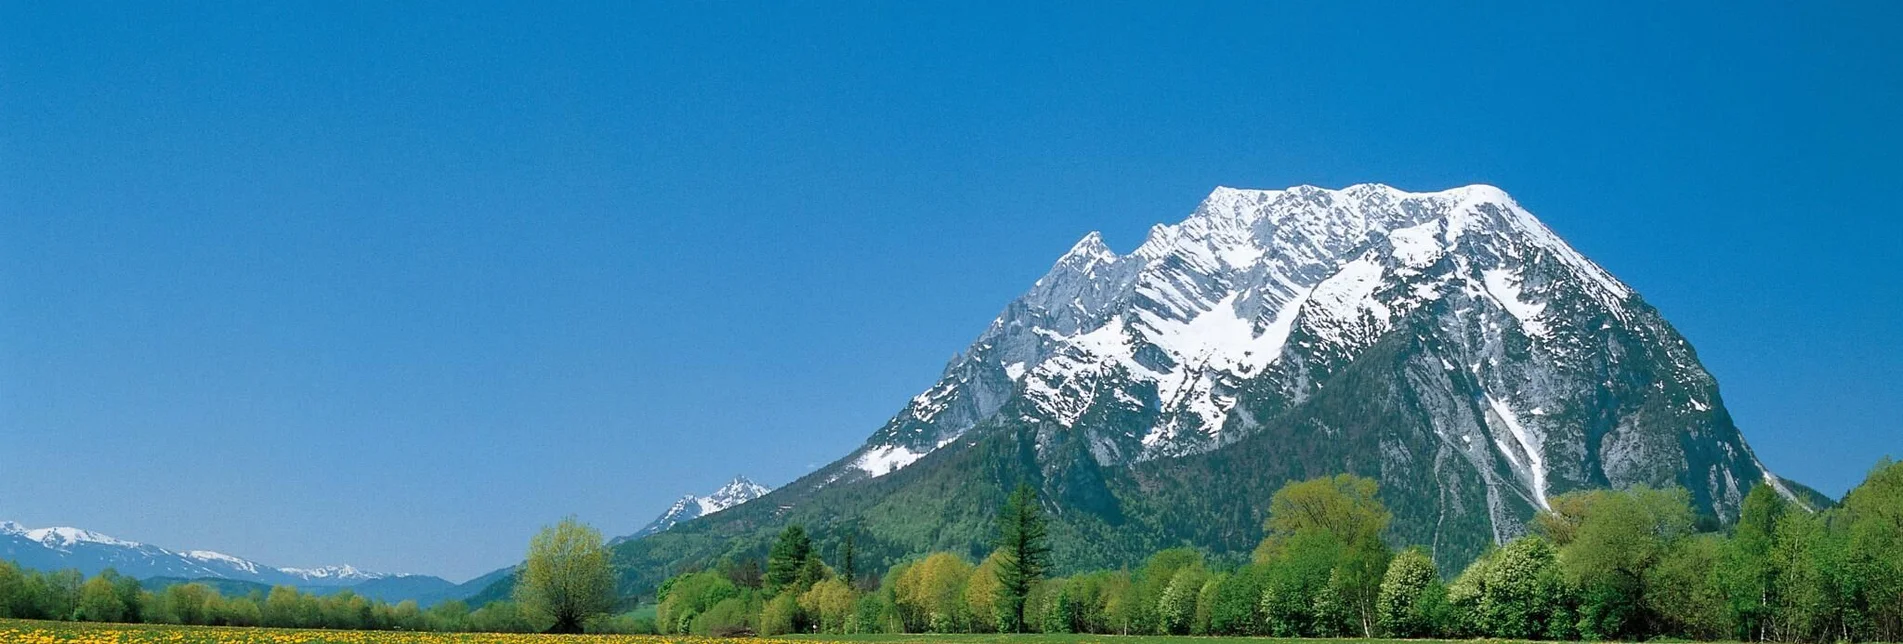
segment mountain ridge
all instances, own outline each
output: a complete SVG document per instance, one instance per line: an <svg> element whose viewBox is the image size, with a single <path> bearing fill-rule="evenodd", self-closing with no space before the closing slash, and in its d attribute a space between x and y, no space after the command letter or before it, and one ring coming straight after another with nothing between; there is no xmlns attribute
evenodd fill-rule
<svg viewBox="0 0 1903 644"><path fill-rule="evenodd" d="M346 564L306 568L269 566L247 559L210 550L172 550L110 536L94 531L71 527L29 528L13 521L0 521L0 554L30 568L52 570L72 568L89 575L111 567L131 577L221 578L277 585L308 587L344 586L401 575L364 571Z"/></svg>
<svg viewBox="0 0 1903 644"><path fill-rule="evenodd" d="M1289 479L1349 471L1378 478L1397 517L1389 538L1432 547L1441 563L1460 563L1517 534L1551 496L1578 489L1643 485L1685 487L1700 512L1720 522L1734 518L1744 491L1760 481L1798 497L1751 453L1689 343L1631 288L1569 245L1504 191L1486 184L1415 194L1379 184L1358 184L1337 191L1302 185L1284 190L1215 189L1179 224L1158 224L1135 250L1120 255L1088 232L945 367L941 376L848 455L752 503L617 548L629 566L668 566L760 551L772 527L800 521L816 532L851 529L887 557L927 549L977 550L1000 487L1025 479L1041 486L1066 537L1094 547L1070 546L1073 566L1118 565L1153 548L1186 543L1220 552L1246 551L1258 537L1269 491Z"/></svg>

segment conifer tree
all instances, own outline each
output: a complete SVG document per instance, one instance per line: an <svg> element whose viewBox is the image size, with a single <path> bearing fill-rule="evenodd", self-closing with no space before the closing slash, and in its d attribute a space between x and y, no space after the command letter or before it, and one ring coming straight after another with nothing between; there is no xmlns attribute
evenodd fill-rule
<svg viewBox="0 0 1903 644"><path fill-rule="evenodd" d="M813 556L812 543L802 526L792 525L783 530L769 552L765 583L769 592L778 592L787 587L799 584L805 571L807 560Z"/></svg>
<svg viewBox="0 0 1903 644"><path fill-rule="evenodd" d="M1025 632L1025 602L1035 584L1043 578L1049 567L1051 548L1048 542L1048 529L1034 489L1027 484L1021 483L1007 500L1000 518L1000 537L999 550L1003 555L1000 563L999 576L1004 596L1006 615L1006 629L1012 632Z"/></svg>

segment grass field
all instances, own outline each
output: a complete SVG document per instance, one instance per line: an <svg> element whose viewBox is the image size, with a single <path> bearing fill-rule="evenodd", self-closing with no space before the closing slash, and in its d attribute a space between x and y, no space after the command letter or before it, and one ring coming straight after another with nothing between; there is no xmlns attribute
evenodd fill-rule
<svg viewBox="0 0 1903 644"><path fill-rule="evenodd" d="M991 635L984 634L873 634L863 635L788 635L776 639L807 644L836 643L851 644L982 644L1005 641L1011 644L1216 644L1405 644L1442 644L1482 642L1489 644L1512 644L1511 640L1476 640L1472 641L1369 639L1352 638L1336 639L1303 639L1287 638L1179 636L1060 634ZM1548 642L1536 644L1561 644Z"/></svg>
<svg viewBox="0 0 1903 644"><path fill-rule="evenodd" d="M545 644L572 642L578 644L661 644L692 642L699 644L788 644L785 640L758 638L742 640L661 636L601 635L554 636L550 635L415 633L368 631L342 631L82 623L8 620L0 620L0 643L9 644Z"/></svg>
<svg viewBox="0 0 1903 644"><path fill-rule="evenodd" d="M554 644L558 643L595 644L979 644L995 642L1018 644L1174 644L1207 643L1219 639L1226 644L1295 644L1301 639L1077 635L936 635L928 634L789 636L785 637L732 639L674 636L610 635L539 635L375 632L114 624L0 620L0 643L9 644ZM1328 640L1340 644L1399 642L1403 640ZM1409 644L1423 644L1427 641L1409 640Z"/></svg>

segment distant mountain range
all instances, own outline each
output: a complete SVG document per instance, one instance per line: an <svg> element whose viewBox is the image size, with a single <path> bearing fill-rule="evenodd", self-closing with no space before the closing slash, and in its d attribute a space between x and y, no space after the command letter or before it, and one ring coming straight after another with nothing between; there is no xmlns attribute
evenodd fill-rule
<svg viewBox="0 0 1903 644"><path fill-rule="evenodd" d="M204 582L225 594L242 594L281 585L294 586L312 593L327 594L347 589L362 596L393 602L412 599L426 606L472 595L513 570L506 567L460 585L434 576L393 574L365 571L346 564L313 568L274 567L223 553L204 550L173 550L72 527L27 528L11 521L0 521L0 557L26 568L47 571L73 569L90 576L109 568L140 580L149 588L160 588L179 583Z"/></svg>
<svg viewBox="0 0 1903 644"><path fill-rule="evenodd" d="M172 550L113 537L89 530L70 527L28 528L13 522L0 522L0 556L30 568L44 570L76 569L90 576L111 567L122 574L141 579L157 577L233 579L271 585L289 585L301 587L343 587L394 576L389 574L364 571L348 565L325 566L316 568L273 567L235 556L207 550Z"/></svg>
<svg viewBox="0 0 1903 644"><path fill-rule="evenodd" d="M72 527L27 528L11 521L0 521L0 559L10 560L25 568L47 571L74 569L91 576L109 568L139 580L150 590L182 583L202 582L227 595L242 595L284 584L322 595L348 590L361 596L393 603L411 599L426 607L449 600L463 600L478 604L507 597L513 585L514 566L507 566L459 584L434 576L369 572L347 565L306 568L274 567L239 557L207 550L173 550ZM682 522L709 515L767 494L772 489L739 475L708 495L686 495L637 532L612 540L617 544L662 532Z"/></svg>

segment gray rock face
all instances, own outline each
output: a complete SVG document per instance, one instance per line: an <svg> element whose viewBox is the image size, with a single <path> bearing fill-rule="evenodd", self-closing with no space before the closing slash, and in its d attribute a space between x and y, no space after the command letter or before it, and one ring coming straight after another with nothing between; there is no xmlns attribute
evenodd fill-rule
<svg viewBox="0 0 1903 644"><path fill-rule="evenodd" d="M852 455L821 472L818 485L841 485L886 476L977 431L1032 428L1043 445L1082 443L1097 466L1159 472L1239 447L1270 453L1330 440L1346 465L1378 471L1385 489L1422 506L1397 513L1424 542L1439 543L1449 525L1483 529L1498 541L1520 533L1525 518L1555 495L1584 487L1684 486L1702 511L1729 521L1748 487L1760 481L1781 485L1754 457L1725 410L1715 382L1686 341L1631 289L1569 246L1506 194L1488 185L1417 194L1366 183L1337 191L1304 186L1274 191L1218 188L1181 224L1155 226L1144 243L1129 254L1114 253L1095 232L1085 236L946 368L942 379L914 399ZM1216 469L1204 476L1212 486L1248 473Z"/></svg>

